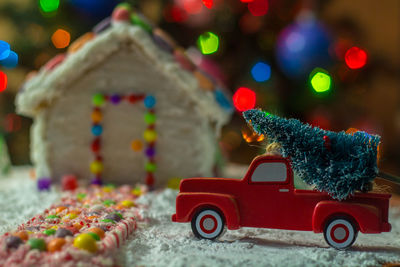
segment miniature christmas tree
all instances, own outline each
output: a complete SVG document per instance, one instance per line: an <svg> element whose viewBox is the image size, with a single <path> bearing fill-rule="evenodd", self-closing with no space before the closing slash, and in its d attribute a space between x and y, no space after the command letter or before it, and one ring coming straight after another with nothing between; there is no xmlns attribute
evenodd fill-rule
<svg viewBox="0 0 400 267"><path fill-rule="evenodd" d="M361 190L373 180L378 175L377 160L377 148L380 140L379 136L359 131L351 135L342 131L338 133L321 129L301 122L295 119L286 119L258 110L254 109L243 112L243 115L247 122L252 126L256 133L266 135L272 141L280 143L282 155L291 159L292 163L292 167L303 180L307 183L315 186L318 190L326 192L336 199L341 200L346 198L357 190Z"/></svg>

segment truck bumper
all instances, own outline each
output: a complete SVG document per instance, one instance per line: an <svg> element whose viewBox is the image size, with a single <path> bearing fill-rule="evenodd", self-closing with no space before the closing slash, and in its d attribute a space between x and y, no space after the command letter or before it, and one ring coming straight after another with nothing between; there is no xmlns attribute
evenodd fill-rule
<svg viewBox="0 0 400 267"><path fill-rule="evenodd" d="M391 224L389 223L382 223L382 232L390 232L391 230Z"/></svg>

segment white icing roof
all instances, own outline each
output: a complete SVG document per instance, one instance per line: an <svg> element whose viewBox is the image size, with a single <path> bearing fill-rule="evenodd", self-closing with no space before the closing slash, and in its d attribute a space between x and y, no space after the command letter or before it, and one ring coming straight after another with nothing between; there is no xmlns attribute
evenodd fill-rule
<svg viewBox="0 0 400 267"><path fill-rule="evenodd" d="M124 22L112 21L111 26L105 30L96 35L96 37L86 42L80 49L73 53L67 53L64 59L59 54L60 63L50 70L51 61L43 67L40 70L35 76L27 81L17 96L16 100L17 112L21 114L34 117L37 112L55 101L61 95L61 91L65 89L70 82L75 80L88 70L94 68L111 54L119 51L121 42L131 41L140 47L145 55L155 63L154 68L171 78L177 85L177 90L181 90L187 93L186 96L192 98L193 102L200 105L200 109L208 119L214 122L220 127L228 121L232 111L229 107L230 100L226 99L228 103L224 105L217 99L215 90L205 90L200 87L198 80L190 71L183 69L179 63L174 59L174 56L162 49L155 43L151 35L139 26ZM221 95L220 89L218 94Z"/></svg>

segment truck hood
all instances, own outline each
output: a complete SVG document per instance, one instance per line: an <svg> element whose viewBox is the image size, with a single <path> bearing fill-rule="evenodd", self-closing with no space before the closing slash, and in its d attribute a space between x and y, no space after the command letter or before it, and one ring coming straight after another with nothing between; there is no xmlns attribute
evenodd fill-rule
<svg viewBox="0 0 400 267"><path fill-rule="evenodd" d="M225 193L232 192L233 188L237 188L238 184L243 181L239 179L223 178L189 178L181 181L180 186L180 192L197 192L220 193Z"/></svg>

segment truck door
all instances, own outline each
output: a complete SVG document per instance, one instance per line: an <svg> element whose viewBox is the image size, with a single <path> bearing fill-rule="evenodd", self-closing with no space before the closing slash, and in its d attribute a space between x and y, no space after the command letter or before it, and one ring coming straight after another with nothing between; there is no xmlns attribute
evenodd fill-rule
<svg viewBox="0 0 400 267"><path fill-rule="evenodd" d="M293 196L292 173L291 168L286 160L279 159L271 159L264 161L256 162L252 173L249 173L248 179L249 184L245 199L242 200L246 203L246 215L243 223L255 227L280 228L286 229L293 224L291 213L291 203Z"/></svg>

